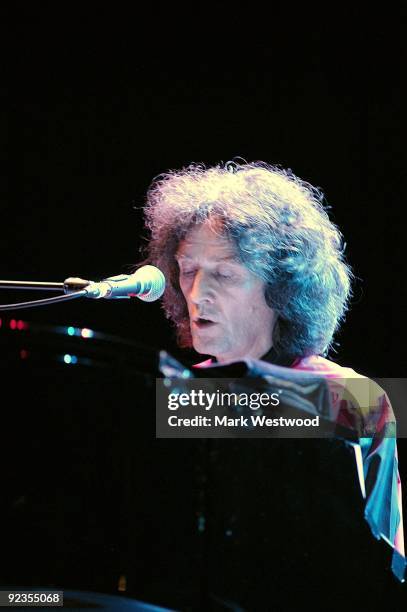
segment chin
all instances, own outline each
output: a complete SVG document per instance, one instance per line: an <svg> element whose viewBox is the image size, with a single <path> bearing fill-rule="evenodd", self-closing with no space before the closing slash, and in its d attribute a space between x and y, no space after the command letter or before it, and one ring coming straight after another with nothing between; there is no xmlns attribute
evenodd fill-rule
<svg viewBox="0 0 407 612"><path fill-rule="evenodd" d="M213 344L209 342L205 343L206 342L193 341L193 347L196 352L205 355L210 355L214 356L215 354L216 348Z"/></svg>
<svg viewBox="0 0 407 612"><path fill-rule="evenodd" d="M207 355L213 355L213 351L212 353L211 350L210 346L204 344L198 343L193 343L193 347L196 352L200 354Z"/></svg>

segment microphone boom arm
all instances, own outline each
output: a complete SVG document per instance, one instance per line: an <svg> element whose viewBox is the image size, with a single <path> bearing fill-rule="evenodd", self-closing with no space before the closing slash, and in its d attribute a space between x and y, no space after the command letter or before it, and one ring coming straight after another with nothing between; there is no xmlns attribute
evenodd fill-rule
<svg viewBox="0 0 407 612"><path fill-rule="evenodd" d="M27 281L14 281L0 280L0 289L19 289L53 291L64 291L64 295L38 300L20 303L0 305L0 311L26 308L60 302L82 297L97 299L101 298L114 299L128 299L132 297L138 297L142 300L148 302L158 300L162 295L165 288L165 278L160 269L150 265L144 265L133 274L129 276L124 274L107 278L99 282L94 282L71 276L62 283Z"/></svg>

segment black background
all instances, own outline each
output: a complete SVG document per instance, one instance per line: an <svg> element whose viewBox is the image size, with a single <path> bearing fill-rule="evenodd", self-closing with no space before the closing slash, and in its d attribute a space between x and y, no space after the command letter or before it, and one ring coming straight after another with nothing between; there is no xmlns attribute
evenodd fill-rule
<svg viewBox="0 0 407 612"><path fill-rule="evenodd" d="M351 309L339 335L335 360L369 376L405 377L405 186L403 68L403 20L398 9L375 14L361 6L332 6L328 12L270 5L266 14L261 7L225 6L221 21L221 8L191 7L182 15L153 6L150 15L111 14L107 11L84 15L71 9L20 15L10 26L13 42L6 59L10 81L7 155L11 163L8 196L1 205L1 241L0 276L7 279L63 281L68 275L96 279L126 271L141 258L140 250L145 243L142 219L145 192L153 177L170 168L179 168L193 161L211 164L241 156L248 161L261 160L291 168L298 176L322 188L347 244L347 255L357 277ZM18 316L27 320L88 326L134 340L145 346L165 348L180 357L171 328L157 303L83 300L46 308L22 311ZM401 472L407 478L406 440L399 440ZM25 293L2 292L2 303L28 298Z"/></svg>

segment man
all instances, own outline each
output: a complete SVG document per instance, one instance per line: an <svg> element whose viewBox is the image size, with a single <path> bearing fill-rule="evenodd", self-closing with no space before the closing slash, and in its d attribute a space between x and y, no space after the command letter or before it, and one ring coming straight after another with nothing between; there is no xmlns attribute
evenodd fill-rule
<svg viewBox="0 0 407 612"><path fill-rule="evenodd" d="M148 259L166 275L167 287L163 302L166 315L175 323L180 347L192 347L199 353L211 357L197 366L206 367L215 361L220 364L249 358L267 361L277 365L315 372L333 378L359 377L357 373L348 368L344 368L325 358L333 345L334 334L343 320L349 301L352 273L344 258L344 248L339 230L329 219L321 191L286 170L262 163L229 163L206 168L202 165L192 165L179 171L171 171L158 177L147 192L146 223L151 232ZM370 479L365 515L374 534L383 537L403 556L404 552L400 480L398 476L395 442L389 443L383 432L381 468L377 468L377 440L361 438L358 459L362 490L365 478ZM390 414L387 397L381 389L376 392L370 410L372 414ZM384 503L379 489L388 486L388 497ZM370 477L375 469L376 473L374 486ZM395 467L394 473L386 470L390 464Z"/></svg>

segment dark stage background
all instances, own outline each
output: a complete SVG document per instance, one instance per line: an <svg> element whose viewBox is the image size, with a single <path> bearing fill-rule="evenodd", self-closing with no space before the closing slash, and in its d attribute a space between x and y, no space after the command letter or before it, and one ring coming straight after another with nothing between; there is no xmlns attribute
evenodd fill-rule
<svg viewBox="0 0 407 612"><path fill-rule="evenodd" d="M8 198L1 203L1 277L6 279L63 281L68 276L96 279L127 271L143 256L139 253L145 242L141 213L148 184L159 172L197 162L211 164L241 156L248 161L261 160L289 167L302 178L324 190L333 218L345 236L348 257L357 277L351 309L337 339L339 344L333 359L371 377L406 377L405 334L405 190L404 118L402 20L399 14L366 15L362 7L337 8L328 15L299 14L292 21L289 10L273 6L273 16L268 23L248 25L238 34L236 6L226 30L212 23L197 34L196 17L178 34L171 26L167 34L158 33L157 16L132 24L108 22L105 15L83 21L73 16L25 14L15 32L16 44L8 57L10 79L8 156L12 164ZM21 311L15 317L39 324L86 326L139 343L138 357L148 348L163 348L188 363L196 356L179 352L171 329L158 303L84 300L46 308ZM32 459L21 446L20 463L5 468L20 498L26 493L15 485ZM3 408L10 415L22 392L18 380L27 392L27 379L19 378ZM60 584L104 590L96 580L74 585L65 568L60 568ZM407 440L399 440L401 478L407 481ZM2 292L1 303L33 298L34 294ZM58 389L54 389L53 426L64 427L58 420ZM72 475L66 497L75 496L75 479ZM90 437L86 444L103 445L105 438ZM19 584L19 574L10 575L10 564L6 580ZM117 570L106 590L115 591ZM36 378L46 387L53 375L45 376ZM71 428L80 439L80 419ZM182 492L168 491L178 504ZM228 42L224 35L233 29L235 36ZM246 19L247 6L239 18L241 25ZM257 32L249 44L247 32ZM59 387L59 394L67 395L67 387ZM164 495L156 488L149 495ZM3 322L13 315L2 313ZM160 25L167 17L160 12Z"/></svg>

